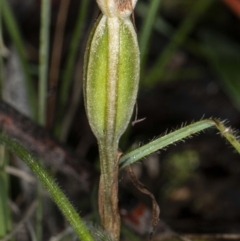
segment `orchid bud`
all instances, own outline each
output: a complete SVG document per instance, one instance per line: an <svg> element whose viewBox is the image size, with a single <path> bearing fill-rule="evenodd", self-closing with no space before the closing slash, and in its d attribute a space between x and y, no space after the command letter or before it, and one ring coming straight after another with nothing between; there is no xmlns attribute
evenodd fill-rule
<svg viewBox="0 0 240 241"><path fill-rule="evenodd" d="M125 18L131 15L136 4L137 0L97 0L97 2L103 14L109 17L114 17Z"/></svg>
<svg viewBox="0 0 240 241"><path fill-rule="evenodd" d="M104 15L99 18L90 37L85 57L84 76L84 94L86 110L90 125L94 133L98 140L103 139L107 136L111 141L118 140L125 130L131 117L136 100L139 78L139 52L135 30L131 21L129 18L124 19L116 18L109 18Z"/></svg>

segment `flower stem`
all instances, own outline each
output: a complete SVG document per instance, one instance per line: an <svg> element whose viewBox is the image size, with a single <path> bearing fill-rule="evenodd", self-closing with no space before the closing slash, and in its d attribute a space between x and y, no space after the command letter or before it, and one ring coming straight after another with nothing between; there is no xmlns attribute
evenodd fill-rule
<svg viewBox="0 0 240 241"><path fill-rule="evenodd" d="M101 168L101 173L99 187L99 211L102 225L107 232L111 235L114 241L118 241L120 232L120 218L118 210L118 159L117 144L113 143L113 144L105 142L106 143L99 143L100 164Z"/></svg>

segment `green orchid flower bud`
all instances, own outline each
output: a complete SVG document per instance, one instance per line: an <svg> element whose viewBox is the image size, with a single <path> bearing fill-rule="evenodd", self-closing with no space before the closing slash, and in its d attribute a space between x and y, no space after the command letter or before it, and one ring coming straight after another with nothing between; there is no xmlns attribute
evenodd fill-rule
<svg viewBox="0 0 240 241"><path fill-rule="evenodd" d="M85 105L88 118L92 129L98 140L105 139L107 136L113 140L118 140L125 130L131 117L136 100L139 78L139 52L135 30L130 19L110 18L106 17L106 15L102 15L98 21L91 35L85 58L84 91Z"/></svg>
<svg viewBox="0 0 240 241"><path fill-rule="evenodd" d="M121 136L126 129L132 115L137 95L139 79L139 70L140 66L139 53L137 38L134 27L130 19L130 15L136 3L136 0L97 0L98 3L103 13L98 19L90 35L85 55L84 74L84 99L87 116L92 130L98 141L99 148L101 173L99 189L99 209L102 225L111 236L114 241L119 241L120 223L120 219L118 211L118 143Z"/></svg>

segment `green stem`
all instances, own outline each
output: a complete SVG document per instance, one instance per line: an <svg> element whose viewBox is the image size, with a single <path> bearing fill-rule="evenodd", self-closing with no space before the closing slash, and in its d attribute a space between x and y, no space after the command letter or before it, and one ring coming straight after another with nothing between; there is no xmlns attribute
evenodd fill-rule
<svg viewBox="0 0 240 241"><path fill-rule="evenodd" d="M0 147L0 239L5 236L7 235L11 228L11 219L8 202L8 191L9 189L8 176L5 170L8 161L5 147L1 146ZM3 87L4 75L4 65L3 58L7 52L7 50L4 44L2 32L2 22L3 4L1 0L0 2L0 98L2 99L3 92L2 85Z"/></svg>
<svg viewBox="0 0 240 241"><path fill-rule="evenodd" d="M5 171L6 162L5 149L2 145L0 148L0 192L0 214L1 212L0 219L0 238L4 237L9 231L10 218L8 210L9 210L8 203L8 179L7 175Z"/></svg>
<svg viewBox="0 0 240 241"><path fill-rule="evenodd" d="M154 31L161 33L164 37L170 38L172 35L174 29L173 28L161 15L157 15L154 20L153 25L151 28L153 32ZM146 14L146 13L148 10L148 4L147 4L143 2L138 2L138 4L135 11L139 17L144 18L145 18Z"/></svg>
<svg viewBox="0 0 240 241"><path fill-rule="evenodd" d="M0 169L0 188L1 192L0 199L0 213L1 211L0 220L0 238L3 238L7 233L7 224L6 219L7 221L6 206L7 200L6 191L7 193L5 182L5 176L2 169L1 171Z"/></svg>
<svg viewBox="0 0 240 241"><path fill-rule="evenodd" d="M49 37L50 15L50 0L42 0L41 15L41 20L40 39L40 43L39 64L39 82L38 89L39 87L38 106L38 120L39 124L44 125L45 125L46 117L46 106L47 97L48 69L49 55L48 57L49 51Z"/></svg>
<svg viewBox="0 0 240 241"><path fill-rule="evenodd" d="M38 241L40 241L42 240L43 228L42 230L43 220L43 191L42 186L40 182L41 181L37 181L37 200L36 217L36 236Z"/></svg>
<svg viewBox="0 0 240 241"><path fill-rule="evenodd" d="M64 215L73 227L81 240L84 241L95 241L90 234L84 223L70 202L65 195L51 177L45 169L39 164L39 160L35 159L31 154L15 141L11 140L9 137L2 133L0 133L0 143L4 145L14 153L25 162L34 173L49 192L53 200L58 206Z"/></svg>
<svg viewBox="0 0 240 241"><path fill-rule="evenodd" d="M49 37L50 15L50 0L41 0L41 20L40 37L40 41L39 64L39 71L38 94L38 123L43 126L45 125L46 121L47 98L48 77L49 49ZM38 204L36 214L36 232L38 241L42 241L42 229L43 211L43 207L42 192L43 192L41 184L38 181L37 188L37 192Z"/></svg>
<svg viewBox="0 0 240 241"><path fill-rule="evenodd" d="M158 13L159 13L159 8L161 1L162 0L153 0L149 2L149 6L150 5L148 8L147 15L148 16L144 17L144 21L141 29L139 35L139 46L141 54L141 70L143 70L143 66L145 66L145 62L148 48L148 46L152 32L154 26L154 22Z"/></svg>

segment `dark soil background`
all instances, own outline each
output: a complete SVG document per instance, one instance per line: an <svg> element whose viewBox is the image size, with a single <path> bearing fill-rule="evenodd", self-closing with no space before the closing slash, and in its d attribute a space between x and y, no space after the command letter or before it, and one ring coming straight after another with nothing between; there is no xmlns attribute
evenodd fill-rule
<svg viewBox="0 0 240 241"><path fill-rule="evenodd" d="M197 234L240 233L240 157L232 146L223 139L216 129L212 128L193 137L152 155L133 167L141 181L152 191L160 205L161 211L160 219L164 228L159 228L158 233L168 233L170 229L180 234L189 233ZM226 125L240 131L240 110L233 101L219 75L206 60L191 53L183 46L176 51L167 67L166 75L152 86L148 87L146 79L142 79L137 102L138 106L138 119L147 118L129 129L126 136L122 138L121 149L125 152L132 146L139 146L177 128L204 118L217 118L228 121ZM94 175L90 181L93 192L82 191L80 186L66 173L56 172L56 178L74 204L86 218L96 220L97 190L97 182L99 173L97 143L88 125L82 99L71 127L68 140L63 144L81 158L87 160L92 166ZM24 41L28 57L33 67L37 68L38 58L39 21L40 1L21 1L9 0L20 28ZM199 32L204 30L217 31L238 43L240 42L240 18L222 1L218 0L214 4L198 22L190 37L199 42ZM151 210L151 200L136 189L124 172L120 174L120 191L121 209L128 213L123 216L124 220L134 215L136 220L142 219L141 214L132 212L141 204L145 205L146 210ZM158 13L172 26L177 28L190 10L191 1L177 0L165 0ZM44 221L44 240L48 240L52 236L64 229L65 223L61 216L48 199L45 206ZM151 69L159 55L169 42L168 38L153 30L146 66L146 70ZM65 33L61 67L64 68L65 59L78 10L79 0L71 0ZM12 198L24 213L34 195L32 189L25 189L20 185L15 185L18 181L13 177ZM84 27L85 34L79 47L79 55L82 55L89 29L99 12L93 0ZM130 224L125 222L128 229L144 240L146 234L139 222ZM51 39L53 37L60 0L54 0L52 6ZM168 78L167 76L182 69L197 70L196 74L176 75ZM137 29L141 29L144 20L136 13L135 17ZM6 46L11 47L11 40L5 29ZM122 236L127 240L135 240L128 237L126 230ZM38 77L32 71L36 82ZM145 225L150 228L149 219ZM26 235L23 239L18 240L28 240ZM240 72L240 61L238 70Z"/></svg>

